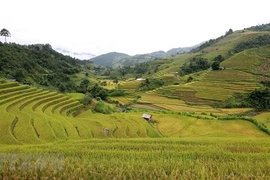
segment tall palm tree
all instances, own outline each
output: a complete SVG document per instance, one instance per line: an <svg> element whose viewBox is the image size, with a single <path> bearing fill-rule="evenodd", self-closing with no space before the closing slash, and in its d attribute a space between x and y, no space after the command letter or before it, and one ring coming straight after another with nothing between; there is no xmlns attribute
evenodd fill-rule
<svg viewBox="0 0 270 180"><path fill-rule="evenodd" d="M0 32L1 37L2 36L5 36L5 43L6 41L6 37L10 37L11 35L9 31L7 29L3 28Z"/></svg>

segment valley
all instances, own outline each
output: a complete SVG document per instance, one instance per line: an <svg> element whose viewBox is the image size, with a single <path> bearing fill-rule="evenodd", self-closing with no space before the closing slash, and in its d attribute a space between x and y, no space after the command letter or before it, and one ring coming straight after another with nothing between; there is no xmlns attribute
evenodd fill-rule
<svg viewBox="0 0 270 180"><path fill-rule="evenodd" d="M188 52L180 52L172 55L154 58L150 61L141 61L124 64L121 59L131 57L125 54L110 53L116 57L112 60L108 58L108 54L97 58L95 62L73 58L54 51L49 44L25 46L14 44L0 43L0 179L58 178L75 179L99 179L105 178L126 179L186 179L268 179L270 160L270 116L269 112L270 106L270 32L266 29L257 30L255 27L233 32L229 31L223 36L195 47ZM152 120L148 121L141 117L144 113L152 115ZM105 65L98 64L99 59Z"/></svg>

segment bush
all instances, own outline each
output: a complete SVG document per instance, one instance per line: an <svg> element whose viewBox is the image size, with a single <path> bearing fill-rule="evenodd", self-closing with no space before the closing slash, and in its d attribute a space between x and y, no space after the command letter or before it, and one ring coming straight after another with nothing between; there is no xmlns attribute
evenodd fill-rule
<svg viewBox="0 0 270 180"><path fill-rule="evenodd" d="M201 115L207 115L207 113L206 112L202 112Z"/></svg>
<svg viewBox="0 0 270 180"><path fill-rule="evenodd" d="M65 92L67 89L67 87L65 86L66 85L61 83L58 88L61 93Z"/></svg>
<svg viewBox="0 0 270 180"><path fill-rule="evenodd" d="M90 91L91 95L96 98L99 97L103 100L107 100L107 98L109 94L108 95L108 91L109 90L105 89L97 84L95 84L95 85Z"/></svg>
<svg viewBox="0 0 270 180"><path fill-rule="evenodd" d="M98 100L94 108L95 111L101 113L106 114L110 114L114 112L115 112L115 110L112 106L105 104L102 100Z"/></svg>
<svg viewBox="0 0 270 180"><path fill-rule="evenodd" d="M212 68L212 70L219 70L220 64L218 61L214 61L211 66Z"/></svg>
<svg viewBox="0 0 270 180"><path fill-rule="evenodd" d="M248 98L249 100L249 94L245 94L235 93L230 98L226 99L223 103L224 104L220 106L222 107L229 108L239 108L250 107L250 104Z"/></svg>
<svg viewBox="0 0 270 180"><path fill-rule="evenodd" d="M187 80L187 83L191 82L192 80L193 82L193 77L191 76L189 76Z"/></svg>
<svg viewBox="0 0 270 180"><path fill-rule="evenodd" d="M268 88L263 88L259 89L255 89L249 96L249 99L251 106L257 109L269 109L270 107L270 89Z"/></svg>
<svg viewBox="0 0 270 180"><path fill-rule="evenodd" d="M113 97L118 96L124 96L128 94L124 91L126 90L111 89L113 90L109 90L108 95Z"/></svg>
<svg viewBox="0 0 270 180"><path fill-rule="evenodd" d="M199 71L208 69L210 66L210 65L207 59L200 57L193 57L190 61L189 63L184 63L184 64L180 69L180 70L179 74L183 76L189 74L194 73L192 72L197 72Z"/></svg>
<svg viewBox="0 0 270 180"><path fill-rule="evenodd" d="M137 90L140 91L148 90L152 90L162 86L166 83L161 79L146 79L145 81L140 84Z"/></svg>
<svg viewBox="0 0 270 180"><path fill-rule="evenodd" d="M270 81L261 81L260 83L267 87L270 87Z"/></svg>
<svg viewBox="0 0 270 180"><path fill-rule="evenodd" d="M89 96L85 96L81 101L82 104L86 106L87 105L91 103L92 102L92 98Z"/></svg>

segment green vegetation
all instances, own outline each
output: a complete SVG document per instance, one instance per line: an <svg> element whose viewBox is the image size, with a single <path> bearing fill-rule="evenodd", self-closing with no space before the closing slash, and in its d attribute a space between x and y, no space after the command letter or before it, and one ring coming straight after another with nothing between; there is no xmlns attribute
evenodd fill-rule
<svg viewBox="0 0 270 180"><path fill-rule="evenodd" d="M255 38L248 41L239 43L234 49L234 52L237 53L243 51L243 50L257 47L268 45L270 44L270 35L265 35L267 34L260 36L259 36Z"/></svg>
<svg viewBox="0 0 270 180"><path fill-rule="evenodd" d="M247 98L249 98L249 94L234 93L231 97L225 100L222 106L226 108L237 108L250 107L249 99Z"/></svg>
<svg viewBox="0 0 270 180"><path fill-rule="evenodd" d="M79 66L82 62L68 56L65 56L53 50L49 44L43 45L33 45L25 46L19 45L14 43L10 44L5 43L5 44L0 43L0 66L1 76L12 79L14 79L22 83L36 85L41 85L46 87L50 87L59 88L60 92L70 91L74 91L75 87L75 84L70 77L70 75L80 72L80 66Z"/></svg>
<svg viewBox="0 0 270 180"><path fill-rule="evenodd" d="M72 98L72 99L77 100L81 100L86 96L84 94L80 93L68 93L66 94Z"/></svg>
<svg viewBox="0 0 270 180"><path fill-rule="evenodd" d="M145 81L141 82L141 83L138 88L137 90L140 91L148 90L152 90L162 86L165 84L163 80L159 79L154 79L148 80L150 79L145 79Z"/></svg>
<svg viewBox="0 0 270 180"><path fill-rule="evenodd" d="M184 64L180 69L180 70L179 74L183 76L184 75L189 74L203 70L209 69L210 65L207 59L206 59L199 57L195 57L191 59L189 63L184 63Z"/></svg>
<svg viewBox="0 0 270 180"><path fill-rule="evenodd" d="M264 24L248 27L250 28L245 28L245 30L256 31L270 31L270 23L266 24Z"/></svg>
<svg viewBox="0 0 270 180"><path fill-rule="evenodd" d="M249 97L250 103L254 108L261 109L269 109L270 107L270 89L268 88L264 88L262 89L256 89L251 93Z"/></svg>
<svg viewBox="0 0 270 180"><path fill-rule="evenodd" d="M11 35L9 31L7 29L3 28L0 32L1 37L2 36L5 36L5 43L6 41L6 37L10 37Z"/></svg>
<svg viewBox="0 0 270 180"><path fill-rule="evenodd" d="M204 49L211 46L212 45L213 45L223 39L227 36L233 33L233 30L231 29L230 28L227 32L226 31L224 36L221 36L215 39L211 39L202 44L198 47L192 50L191 51L191 52L196 53L203 50Z"/></svg>
<svg viewBox="0 0 270 180"><path fill-rule="evenodd" d="M97 101L95 106L94 109L95 111L101 113L106 114L110 114L116 111L111 105L105 104L101 99Z"/></svg>
<svg viewBox="0 0 270 180"><path fill-rule="evenodd" d="M220 64L223 60L224 62L224 57L221 56L223 55L219 55L214 58L211 66L213 70L219 70L220 68Z"/></svg>
<svg viewBox="0 0 270 180"><path fill-rule="evenodd" d="M22 46L15 44L0 43L0 179L102 179L106 178L121 179L266 179L270 176L269 172L270 146L269 142L270 128L270 88L270 70L269 32L264 31L267 27L256 27L256 32L248 30L234 32L230 29L225 35L205 43L192 52L174 55L164 58L155 58L166 52L154 52L155 60L146 55L130 57L139 59L133 64L128 62L129 56L115 53L109 54L114 57L113 63L103 56L98 58L116 69L97 66L90 62L82 61L57 53L48 45L38 45ZM151 121L147 121L141 116L145 113L153 115ZM147 59L150 61L137 64L139 60Z"/></svg>

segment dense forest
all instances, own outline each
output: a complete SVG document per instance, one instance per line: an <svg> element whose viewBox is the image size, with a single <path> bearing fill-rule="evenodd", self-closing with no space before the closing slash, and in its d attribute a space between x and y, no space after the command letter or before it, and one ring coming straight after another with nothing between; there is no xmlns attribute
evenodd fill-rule
<svg viewBox="0 0 270 180"><path fill-rule="evenodd" d="M59 53L52 49L52 47L48 44L30 45L26 46L20 45L13 43L0 43L0 70L1 76L5 77L9 79L14 79L19 82L27 84L49 86L56 88L60 88L67 87L71 90L74 85L69 76L70 75L80 72L80 64L83 64L84 62L74 58Z"/></svg>

